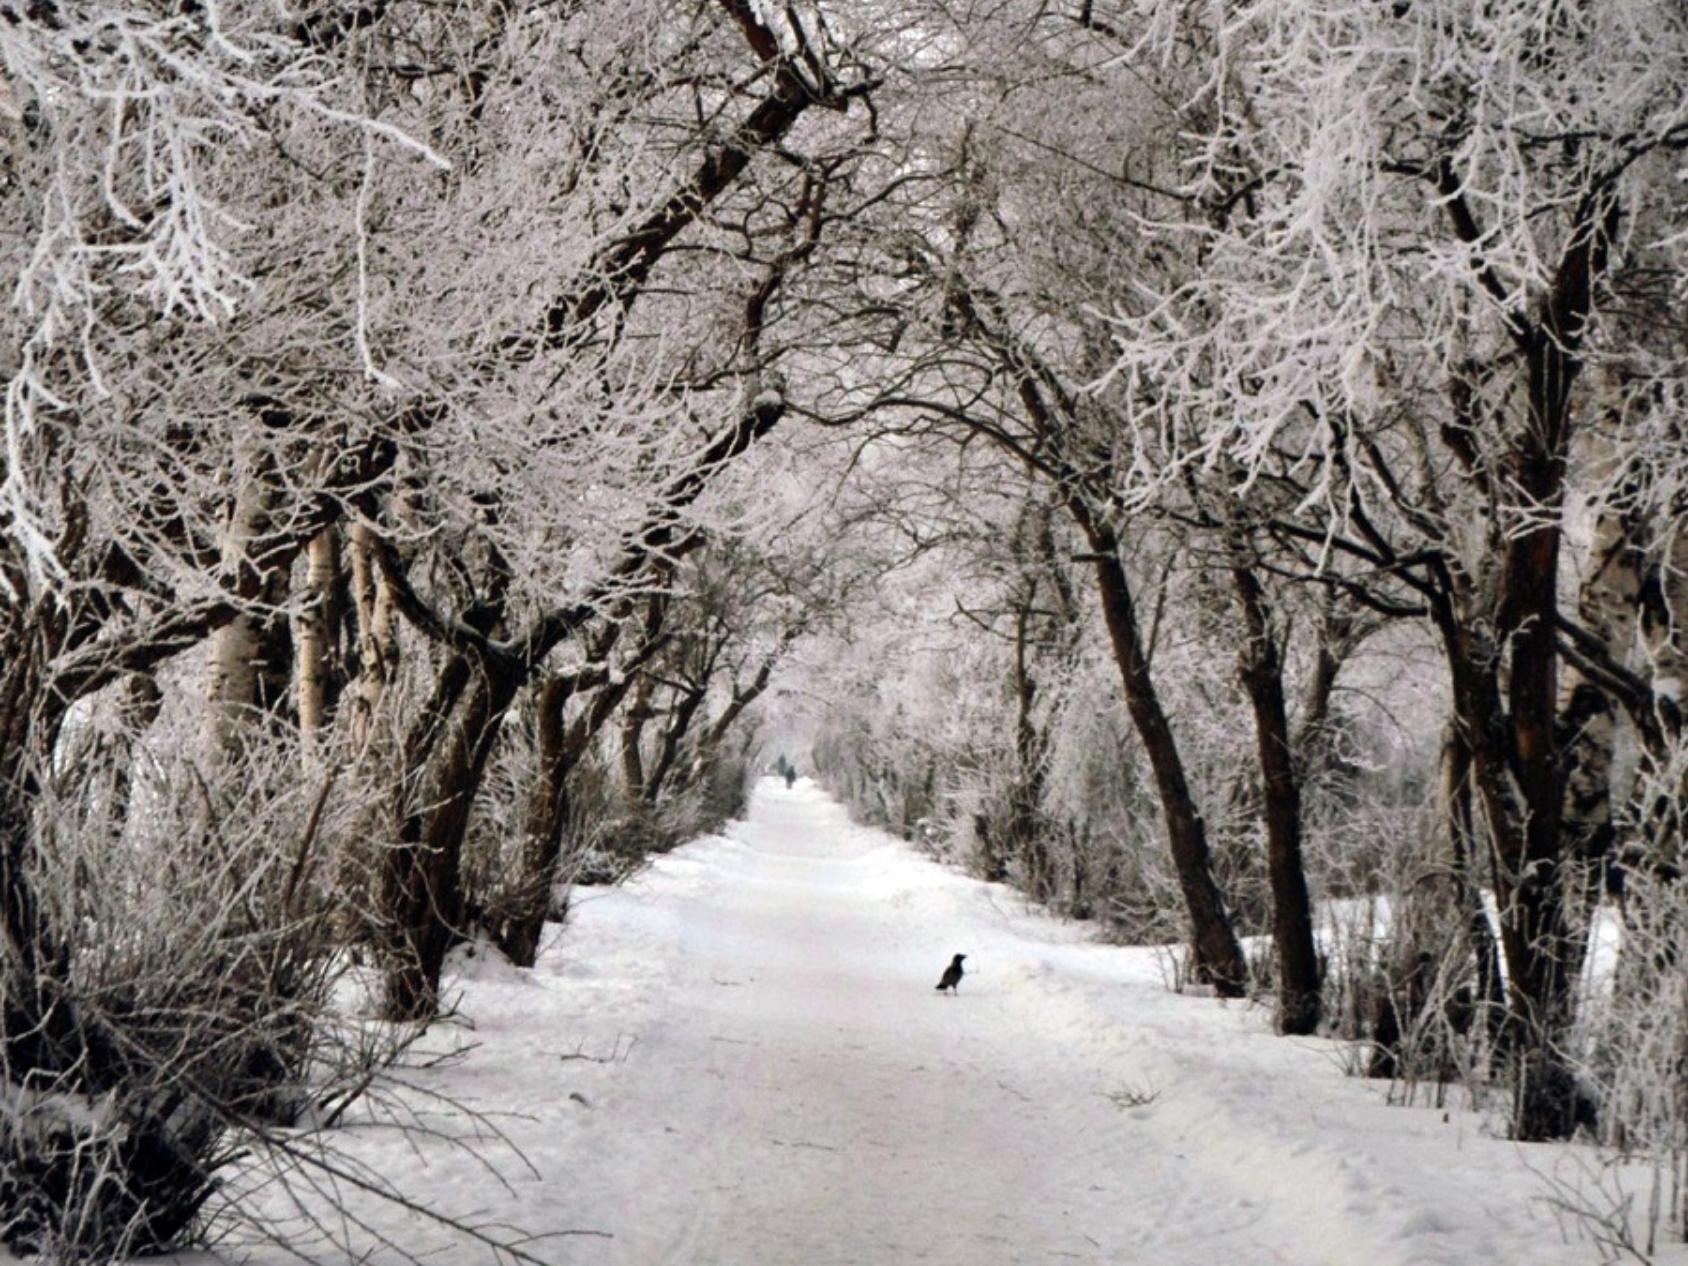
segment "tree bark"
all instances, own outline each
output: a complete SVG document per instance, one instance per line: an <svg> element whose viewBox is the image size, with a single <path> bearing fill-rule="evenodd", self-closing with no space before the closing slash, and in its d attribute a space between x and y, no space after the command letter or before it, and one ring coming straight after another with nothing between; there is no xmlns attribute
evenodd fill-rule
<svg viewBox="0 0 1688 1266"><path fill-rule="evenodd" d="M1505 999L1499 952L1476 877L1475 860L1478 854L1477 824L1472 811L1472 757L1459 726L1450 722L1444 741L1442 795L1449 840L1456 901L1464 917L1476 972L1477 998L1492 1036L1504 1012Z"/></svg>
<svg viewBox="0 0 1688 1266"><path fill-rule="evenodd" d="M662 733L655 763L645 780L642 794L646 804L655 804L668 784L678 762L683 743L708 694L704 686L690 686L683 690L674 705L669 720Z"/></svg>
<svg viewBox="0 0 1688 1266"><path fill-rule="evenodd" d="M390 1020L426 1021L438 1013L441 972L447 950L462 933L461 852L470 814L499 728L521 682L520 673L488 657L454 651L443 668L432 699L407 743L406 776L398 797L396 842L385 854L381 875L381 910L389 921L384 1010Z"/></svg>
<svg viewBox="0 0 1688 1266"><path fill-rule="evenodd" d="M285 691L291 653L285 618L278 614L287 597L290 567L295 551L276 552L270 539L285 497L272 456L259 453L241 473L221 556L224 573L250 576L249 588L267 609L244 607L213 633L206 725L211 747L227 758L238 758L244 749L243 730L272 709Z"/></svg>
<svg viewBox="0 0 1688 1266"><path fill-rule="evenodd" d="M157 719L162 710L163 694L152 672L135 673L125 682L123 698L120 707L121 724L124 736L124 750L113 753L111 777L111 817L116 829L121 830L130 813L138 740Z"/></svg>
<svg viewBox="0 0 1688 1266"><path fill-rule="evenodd" d="M1321 985L1313 934L1312 912L1302 860L1300 787L1294 767L1283 685L1282 651L1267 608L1267 599L1258 578L1247 566L1237 565L1231 571L1248 638L1239 654L1239 674L1248 693L1255 721L1258 757L1264 785L1268 872L1273 901L1272 924L1280 977L1277 1023L1280 1032L1289 1036L1315 1033L1320 1019Z"/></svg>
<svg viewBox="0 0 1688 1266"><path fill-rule="evenodd" d="M1676 532L1669 538L1668 555L1647 569L1642 591L1642 632L1655 692L1682 703L1688 703L1688 534Z"/></svg>
<svg viewBox="0 0 1688 1266"><path fill-rule="evenodd" d="M352 740L355 750L363 750L373 734L374 722L387 687L398 669L398 650L395 603L391 585L377 564L376 551L379 547L373 530L360 522L352 527L350 549L351 590L356 619L357 673L352 689Z"/></svg>
<svg viewBox="0 0 1688 1266"><path fill-rule="evenodd" d="M207 714L208 733L213 747L228 757L237 757L245 750L244 729L272 715L286 695L292 651L286 618L275 613L286 600L288 576L280 571L265 578L262 600L271 611L242 610L214 633Z"/></svg>
<svg viewBox="0 0 1688 1266"><path fill-rule="evenodd" d="M1574 982L1581 974L1593 922L1615 854L1616 830L1612 807L1612 776L1618 726L1618 705L1603 688L1572 664L1566 666L1558 723L1565 792L1564 844L1572 887L1568 895L1575 938L1568 948L1567 976ZM1621 515L1607 512L1595 520L1590 567L1578 594L1578 618L1584 630L1601 641L1611 661L1626 665L1638 626L1644 562Z"/></svg>
<svg viewBox="0 0 1688 1266"><path fill-rule="evenodd" d="M296 617L294 636L296 659L296 704L300 731L309 742L327 726L337 702L341 678L335 652L337 636L344 619L340 608L341 566L338 528L331 527L316 535L306 548L304 603Z"/></svg>
<svg viewBox="0 0 1688 1266"><path fill-rule="evenodd" d="M1248 968L1214 875L1204 822L1193 800L1173 733L1154 686L1129 584L1113 534L1095 523L1083 522L1093 551L1101 601L1115 659L1121 675L1127 707L1151 763L1168 832L1172 856L1190 918L1195 967L1198 978L1210 982L1221 996L1238 997L1247 994Z"/></svg>
<svg viewBox="0 0 1688 1266"><path fill-rule="evenodd" d="M1028 894L1036 901L1047 904L1054 895L1055 878L1039 820L1043 779L1042 743L1033 717L1038 685L1031 673L1028 654L1029 620L1037 589L1035 581L1026 589L1016 611L1014 677L1016 712L1015 737L1016 778L1009 790L1009 842L1025 863Z"/></svg>
<svg viewBox="0 0 1688 1266"><path fill-rule="evenodd" d="M1683 706L1688 703L1688 572L1688 534L1677 530L1646 569L1641 592L1641 629L1649 691L1644 707L1649 726L1641 728L1645 749L1639 782L1646 800L1636 806L1641 827L1628 850L1619 879L1632 869L1647 872L1655 881L1683 873L1688 835L1688 782L1676 757L1681 735Z"/></svg>
<svg viewBox="0 0 1688 1266"><path fill-rule="evenodd" d="M1327 592L1321 611L1313 667L1304 691L1300 722L1294 737L1300 782L1303 788L1316 787L1337 764L1334 724L1331 717L1335 689L1342 667L1369 631L1353 610L1346 607L1341 596Z"/></svg>
<svg viewBox="0 0 1688 1266"><path fill-rule="evenodd" d="M499 919L489 931L496 944L515 966L533 966L563 857L563 843L568 820L568 778L641 675L627 670L613 676L605 671L621 633L622 623L612 620L593 641L587 662L601 671L580 676L549 676L541 687L538 703L539 771L529 797L527 816L516 872L508 884ZM649 603L639 645L633 652L628 670L647 660L662 643L667 601L659 595ZM585 677L598 677L596 693L573 725L566 721L567 706Z"/></svg>
<svg viewBox="0 0 1688 1266"><path fill-rule="evenodd" d="M788 643L782 638L779 648L764 659L751 683L743 688L735 688L724 711L711 722L699 742L697 751L699 762L706 764L713 759L713 754L746 711L767 689L779 657Z"/></svg>
<svg viewBox="0 0 1688 1266"><path fill-rule="evenodd" d="M30 613L25 610L0 649L0 757L0 926L5 934L6 1006L0 1010L7 1074L16 1077L45 1064L46 1030L53 1009L44 993L56 954L56 938L36 893L31 871L37 840L32 825L32 803L40 788L39 777L57 740L69 704L46 689L43 665L46 637L30 637L23 624ZM52 622L51 613L44 613L43 622Z"/></svg>
<svg viewBox="0 0 1688 1266"><path fill-rule="evenodd" d="M620 736L620 755L625 796L629 806L636 806L644 800L645 776L642 743L645 728L652 715L651 704L654 682L648 673L637 674L637 684L633 691L632 699L624 715Z"/></svg>
<svg viewBox="0 0 1688 1266"><path fill-rule="evenodd" d="M1559 830L1561 798L1557 786L1550 806L1553 831L1532 830L1533 800L1547 789L1514 762L1514 745L1543 739L1528 724L1515 728L1502 700L1501 652L1476 621L1446 620L1446 603L1439 603L1453 686L1454 709L1461 740L1471 753L1471 768L1490 843L1490 858L1500 918L1500 939L1509 979L1502 1054L1513 1064L1515 1090L1514 1131L1521 1140L1536 1141L1566 1136L1574 1126L1575 1084L1563 1040L1571 1020L1571 988L1566 972L1571 938L1564 901L1565 863Z"/></svg>
<svg viewBox="0 0 1688 1266"><path fill-rule="evenodd" d="M573 763L567 746L566 710L574 691L570 678L551 675L541 684L537 706L539 766L529 798L521 847L517 859L517 873L510 885L499 925L491 930L496 944L515 966L531 967L535 962L568 816L567 782Z"/></svg>

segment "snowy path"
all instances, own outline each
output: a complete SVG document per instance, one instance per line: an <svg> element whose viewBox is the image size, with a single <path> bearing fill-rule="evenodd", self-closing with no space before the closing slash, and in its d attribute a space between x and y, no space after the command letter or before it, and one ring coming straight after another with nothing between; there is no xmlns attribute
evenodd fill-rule
<svg viewBox="0 0 1688 1266"><path fill-rule="evenodd" d="M761 784L747 822L667 856L626 887L585 894L567 933L529 973L483 959L461 963L460 983L477 1050L440 1082L492 1109L521 1113L507 1127L538 1173L502 1192L464 1160L372 1134L367 1155L388 1173L406 1165L431 1206L538 1230L588 1227L610 1237L549 1240L538 1247L548 1260L597 1266L868 1266L1095 1262L1172 1266L1434 1266L1569 1266L1601 1260L1590 1245L1566 1241L1541 1203L1540 1170L1563 1169L1562 1149L1522 1149L1486 1136L1471 1114L1385 1107L1379 1087L1341 1076L1333 1043L1276 1039L1260 1010L1166 993L1152 952L1088 944L1085 929L1028 914L1010 891L947 872L880 833L856 827L816 788ZM372 1209L377 1224L450 1260L489 1261L485 1250L451 1251L439 1231ZM953 952L967 952L970 972L954 1000L932 987ZM1154 1101L1133 1107L1122 1095L1147 1089Z"/></svg>
<svg viewBox="0 0 1688 1266"><path fill-rule="evenodd" d="M740 837L746 847L718 854L716 879L681 911L680 971L664 1018L640 1049L690 1084L684 1094L634 1092L621 1121L652 1154L636 1169L672 1176L665 1193L627 1200L645 1216L600 1261L699 1263L781 1263L1117 1261L1120 1225L1164 1247L1161 1262L1212 1261L1210 1236L1191 1237L1190 1224L1203 1216L1204 1195L1142 1151L1142 1134L1104 1095L1119 1082L1074 1056L1024 1000L993 986L990 968L976 968L952 1000L932 988L952 950L972 951L975 963L992 959L966 938L952 945L906 894L883 892L876 851L809 798L768 793Z"/></svg>

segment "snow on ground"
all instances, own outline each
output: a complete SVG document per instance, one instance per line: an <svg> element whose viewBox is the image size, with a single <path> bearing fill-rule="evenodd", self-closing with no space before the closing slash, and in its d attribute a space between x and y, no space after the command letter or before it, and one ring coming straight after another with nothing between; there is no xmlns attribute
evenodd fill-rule
<svg viewBox="0 0 1688 1266"><path fill-rule="evenodd" d="M462 1063L427 1076L491 1112L534 1167L499 1187L466 1154L362 1125L342 1131L347 1147L407 1184L428 1208L532 1230L601 1232L534 1242L544 1260L605 1266L894 1266L898 1264L1139 1263L1149 1266L1585 1265L1602 1259L1591 1245L1566 1236L1544 1204L1541 1172L1561 1171L1570 1149L1519 1146L1490 1137L1471 1114L1385 1106L1382 1087L1344 1077L1336 1043L1272 1037L1263 1009L1167 993L1154 952L1088 943L1086 928L1033 915L1011 891L945 871L884 834L858 827L814 785L761 782L745 822L665 856L624 887L582 893L573 919L530 973L482 958L459 963L460 1010L473 1031L444 1027L429 1041L476 1043ZM358 1204L357 1212L435 1261L490 1262L490 1254L404 1213ZM953 999L932 988L956 951L967 953L968 974ZM268 1266L290 1259L261 1246L250 1260ZM330 1255L303 1239L296 1247L314 1261Z"/></svg>

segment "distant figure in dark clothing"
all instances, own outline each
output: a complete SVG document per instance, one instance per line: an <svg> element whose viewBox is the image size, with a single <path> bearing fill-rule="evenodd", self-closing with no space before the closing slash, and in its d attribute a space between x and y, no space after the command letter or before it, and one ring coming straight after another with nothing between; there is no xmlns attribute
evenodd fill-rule
<svg viewBox="0 0 1688 1266"><path fill-rule="evenodd" d="M796 772L794 768L788 765L784 774L785 785L789 790L793 787L796 776Z"/></svg>
<svg viewBox="0 0 1688 1266"><path fill-rule="evenodd" d="M952 994L957 990L960 981L964 974L962 963L966 956L965 954L957 953L943 973L939 983L936 987L938 991L950 990Z"/></svg>

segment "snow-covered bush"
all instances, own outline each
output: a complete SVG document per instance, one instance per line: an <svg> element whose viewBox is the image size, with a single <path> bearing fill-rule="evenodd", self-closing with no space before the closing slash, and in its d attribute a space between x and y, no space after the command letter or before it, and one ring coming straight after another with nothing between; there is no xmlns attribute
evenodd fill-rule
<svg viewBox="0 0 1688 1266"><path fill-rule="evenodd" d="M328 840L346 825L348 801L325 774L302 778L255 742L240 766L206 774L191 758L192 744L119 744L84 749L35 805L29 891L37 895L31 943L9 943L0 959L0 1000L7 1018L0 1051L0 1239L13 1250L59 1261L106 1260L181 1247L202 1235L219 1210L215 1195L236 1163L276 1130L310 1120L317 1105L351 1094L397 1045L337 1011L335 994L347 968L335 945Z"/></svg>

